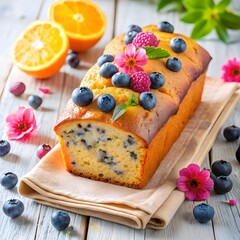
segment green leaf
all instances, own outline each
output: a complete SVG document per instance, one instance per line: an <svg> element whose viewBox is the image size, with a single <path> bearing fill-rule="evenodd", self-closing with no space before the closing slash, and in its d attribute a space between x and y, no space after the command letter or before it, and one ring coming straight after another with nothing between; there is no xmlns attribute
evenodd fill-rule
<svg viewBox="0 0 240 240"><path fill-rule="evenodd" d="M167 7L169 8L166 10L176 10L176 8L178 12L182 12L184 10L184 6L183 5L182 0L159 0L158 3L157 7L157 11L160 11Z"/></svg>
<svg viewBox="0 0 240 240"><path fill-rule="evenodd" d="M228 43L229 41L229 36L227 30L223 27L219 25L217 25L215 29L216 29L216 32L220 40L221 39L224 43Z"/></svg>
<svg viewBox="0 0 240 240"><path fill-rule="evenodd" d="M143 48L146 50L146 54L148 57L148 59L156 59L165 58L170 56L170 53L166 50L160 48L152 47L147 47L147 46Z"/></svg>
<svg viewBox="0 0 240 240"><path fill-rule="evenodd" d="M199 39L205 36L211 32L215 27L215 22L208 20L204 19L199 21L195 24L195 25L193 29L191 34L191 38L198 39Z"/></svg>
<svg viewBox="0 0 240 240"><path fill-rule="evenodd" d="M208 0L184 0L183 3L186 9L190 10L194 10L205 9L208 7Z"/></svg>
<svg viewBox="0 0 240 240"><path fill-rule="evenodd" d="M127 110L128 109L128 105L126 104L120 104L116 106L113 113L112 120L113 121L117 120L117 119L123 115Z"/></svg>
<svg viewBox="0 0 240 240"><path fill-rule="evenodd" d="M224 12L219 14L220 20L221 26L222 24L225 28L234 29L240 29L240 16L232 12L228 11L224 11Z"/></svg>
<svg viewBox="0 0 240 240"><path fill-rule="evenodd" d="M159 0L157 8L157 11L159 11L166 7L166 6L171 4L172 2L173 1L165 0Z"/></svg>
<svg viewBox="0 0 240 240"><path fill-rule="evenodd" d="M130 96L130 97L129 101L125 102L125 104L127 104L129 106L134 106L138 105L138 99L135 95L135 94L132 93Z"/></svg>
<svg viewBox="0 0 240 240"><path fill-rule="evenodd" d="M215 4L214 0L207 0L207 6L210 6L208 7L212 8L216 5Z"/></svg>
<svg viewBox="0 0 240 240"><path fill-rule="evenodd" d="M194 11L190 11L186 13L186 14L181 17L181 21L188 23L194 23L203 17L204 13L202 10L192 10Z"/></svg>
<svg viewBox="0 0 240 240"><path fill-rule="evenodd" d="M223 0L217 4L217 8L219 12L221 12L225 11L229 4L230 4L231 0Z"/></svg>

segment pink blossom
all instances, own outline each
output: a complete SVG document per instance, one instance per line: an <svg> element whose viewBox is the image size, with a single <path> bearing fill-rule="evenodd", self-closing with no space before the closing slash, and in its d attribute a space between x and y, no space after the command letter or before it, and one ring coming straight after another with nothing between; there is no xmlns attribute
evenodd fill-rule
<svg viewBox="0 0 240 240"><path fill-rule="evenodd" d="M27 108L20 106L17 111L8 115L6 119L6 128L7 126L6 133L9 140L25 140L29 138L37 129L37 126L35 116L32 108Z"/></svg>
<svg viewBox="0 0 240 240"><path fill-rule="evenodd" d="M139 71L143 71L142 66L146 64L147 64L148 60L145 49L141 48L140 47L137 51L136 48L133 44L128 44L126 47L125 54L121 53L120 53L115 56L115 63L118 67L120 72L123 72L130 75L134 73Z"/></svg>
<svg viewBox="0 0 240 240"><path fill-rule="evenodd" d="M229 59L226 64L223 65L221 69L222 69L223 73L221 77L225 82L240 82L240 62L235 56L233 59Z"/></svg>
<svg viewBox="0 0 240 240"><path fill-rule="evenodd" d="M51 90L47 88L39 87L39 90L44 94L51 94Z"/></svg>
<svg viewBox="0 0 240 240"><path fill-rule="evenodd" d="M213 181L210 177L210 172L207 170L200 170L200 166L196 164L190 164L185 168L181 169L179 173L181 177L177 179L177 183L178 189L186 193L186 198L190 200L202 201L210 197L210 195L209 191L213 189L213 185L214 185Z"/></svg>
<svg viewBox="0 0 240 240"><path fill-rule="evenodd" d="M229 205L233 205L233 206L238 204L238 200L236 199L231 199L224 202L228 203Z"/></svg>

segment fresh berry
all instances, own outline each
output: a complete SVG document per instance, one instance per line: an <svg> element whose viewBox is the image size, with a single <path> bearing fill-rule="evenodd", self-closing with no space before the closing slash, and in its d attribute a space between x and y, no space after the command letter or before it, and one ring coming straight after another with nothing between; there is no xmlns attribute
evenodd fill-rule
<svg viewBox="0 0 240 240"><path fill-rule="evenodd" d="M26 89L26 87L24 83L22 82L15 82L11 84L9 88L10 93L11 93L16 96L21 96L19 95L23 94Z"/></svg>
<svg viewBox="0 0 240 240"><path fill-rule="evenodd" d="M51 146L47 144L43 144L39 146L37 150L37 155L39 159L43 158L51 149Z"/></svg>
<svg viewBox="0 0 240 240"><path fill-rule="evenodd" d="M173 25L166 21L163 21L159 23L158 26L158 30L164 32L172 33L174 32L174 28Z"/></svg>
<svg viewBox="0 0 240 240"><path fill-rule="evenodd" d="M20 200L16 199L9 199L11 200L7 200L4 204L2 209L3 209L4 214L12 218L20 217L19 216L23 214L24 209L24 205Z"/></svg>
<svg viewBox="0 0 240 240"><path fill-rule="evenodd" d="M129 25L127 29L127 33L128 32L134 31L140 33L138 32L142 32L142 28L140 26L136 25Z"/></svg>
<svg viewBox="0 0 240 240"><path fill-rule="evenodd" d="M211 172L210 173L210 177L213 181L214 182L217 177Z"/></svg>
<svg viewBox="0 0 240 240"><path fill-rule="evenodd" d="M240 128L233 125L231 126L229 126L225 128L223 132L223 136L224 136L226 140L232 142L237 140L240 136Z"/></svg>
<svg viewBox="0 0 240 240"><path fill-rule="evenodd" d="M36 95L31 95L30 97L29 95L27 102L28 100L28 104L33 108L36 109L40 107L42 103L42 98Z"/></svg>
<svg viewBox="0 0 240 240"><path fill-rule="evenodd" d="M137 31L130 31L129 33L128 31L124 38L124 41L126 45L132 43L133 40L138 33Z"/></svg>
<svg viewBox="0 0 240 240"><path fill-rule="evenodd" d="M214 184L214 189L216 193L220 194L224 194L231 191L233 186L233 184L231 180L228 176L219 176L215 179Z"/></svg>
<svg viewBox="0 0 240 240"><path fill-rule="evenodd" d="M139 47L150 46L157 47L160 41L161 40L158 40L156 36L153 33L149 32L141 32L137 34L135 38L134 38L132 42L135 46L139 48Z"/></svg>
<svg viewBox="0 0 240 240"><path fill-rule="evenodd" d="M240 163L240 146L239 146L236 152L236 158L239 163Z"/></svg>
<svg viewBox="0 0 240 240"><path fill-rule="evenodd" d="M116 103L116 102L113 96L109 94L103 94L99 96L97 100L97 104L100 110L104 112L109 112L115 107Z"/></svg>
<svg viewBox="0 0 240 240"><path fill-rule="evenodd" d="M110 54L105 54L101 56L97 59L97 63L100 68L104 63L109 62L113 62L114 60L114 56Z"/></svg>
<svg viewBox="0 0 240 240"><path fill-rule="evenodd" d="M75 53L73 52L69 54L68 55L66 59L67 63L73 68L77 68L80 62L79 56Z"/></svg>
<svg viewBox="0 0 240 240"><path fill-rule="evenodd" d="M169 58L166 63L166 67L170 70L174 72L176 72L180 71L182 67L182 63L181 62L178 58L174 57L173 58Z"/></svg>
<svg viewBox="0 0 240 240"><path fill-rule="evenodd" d="M156 89L157 89L163 86L165 82L165 78L164 77L161 73L157 72L152 72L149 76L151 83L151 88Z"/></svg>
<svg viewBox="0 0 240 240"><path fill-rule="evenodd" d="M130 81L130 76L124 73L120 72L116 73L112 76L112 77L111 81L114 86L119 87L125 87L129 85Z"/></svg>
<svg viewBox="0 0 240 240"><path fill-rule="evenodd" d="M133 90L140 93L150 91L150 87L151 83L150 79L147 73L143 71L138 71L140 72L136 72L131 75L130 85Z"/></svg>
<svg viewBox="0 0 240 240"><path fill-rule="evenodd" d="M10 152L11 147L9 142L5 140L0 140L0 156L4 156Z"/></svg>
<svg viewBox="0 0 240 240"><path fill-rule="evenodd" d="M65 229L69 226L70 221L70 217L68 213L63 211L59 211L61 210L54 212L51 217L51 222L54 227L58 230L61 231Z"/></svg>
<svg viewBox="0 0 240 240"><path fill-rule="evenodd" d="M105 78L109 78L113 76L114 74L118 72L117 66L116 65L112 63L107 62L105 63L100 67L99 72L100 75Z"/></svg>
<svg viewBox="0 0 240 240"><path fill-rule="evenodd" d="M207 204L201 203L203 204L196 205L193 210L193 214L196 219L201 223L205 223L209 221L214 217L214 212L215 214L214 208Z"/></svg>
<svg viewBox="0 0 240 240"><path fill-rule="evenodd" d="M8 173L3 174L0 179L0 182L3 187L7 189L11 189L11 188L15 187L18 181L18 179L17 175L11 172L6 172Z"/></svg>
<svg viewBox="0 0 240 240"><path fill-rule="evenodd" d="M177 53L183 53L186 49L187 46L185 40L180 37L176 37L174 38L170 41L170 45L173 51Z"/></svg>
<svg viewBox="0 0 240 240"><path fill-rule="evenodd" d="M145 109L149 110L153 109L156 105L157 100L155 94L151 92L144 92L140 94L140 105Z"/></svg>
<svg viewBox="0 0 240 240"><path fill-rule="evenodd" d="M232 171L232 167L230 163L226 161L222 160L218 160L214 162L211 167L212 171L215 176L228 176L230 175Z"/></svg>
<svg viewBox="0 0 240 240"><path fill-rule="evenodd" d="M88 105L92 102L93 98L93 93L89 88L85 87L79 87L75 89L74 90L72 93L72 100L76 105L81 106L86 106Z"/></svg>

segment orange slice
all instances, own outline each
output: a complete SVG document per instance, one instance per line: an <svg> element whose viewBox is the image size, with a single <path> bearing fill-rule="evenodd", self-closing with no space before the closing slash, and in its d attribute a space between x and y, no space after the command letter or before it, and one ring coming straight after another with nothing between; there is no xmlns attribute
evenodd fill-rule
<svg viewBox="0 0 240 240"><path fill-rule="evenodd" d="M107 22L105 13L102 10L97 4L90 0L58 0L51 5L49 9L49 18L54 21L62 25L66 32L69 38L70 44L70 48L74 51L78 52L87 50L98 42L106 30L106 26Z"/></svg>
<svg viewBox="0 0 240 240"><path fill-rule="evenodd" d="M11 55L13 63L20 69L28 74L37 78L47 78L57 73L64 63L68 52L69 46L69 41L64 29L63 29L61 25L51 21L34 21L17 37L12 47L11 51Z"/></svg>

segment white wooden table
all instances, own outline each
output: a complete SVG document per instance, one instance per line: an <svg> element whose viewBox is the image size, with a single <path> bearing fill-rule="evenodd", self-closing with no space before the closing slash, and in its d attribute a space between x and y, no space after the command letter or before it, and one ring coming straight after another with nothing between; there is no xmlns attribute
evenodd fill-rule
<svg viewBox="0 0 240 240"><path fill-rule="evenodd" d="M19 105L28 106L26 100L29 94L40 94L38 87L49 87L54 93L44 97L42 108L35 112L39 125L39 133L27 143L11 141L12 150L10 154L0 158L0 174L9 171L16 173L20 178L33 168L38 161L36 154L37 147L41 144L47 143L53 146L57 143L56 137L53 131L53 127L59 115L70 96L73 89L78 86L81 79L89 68L101 54L104 46L112 37L126 31L127 26L131 24L137 24L141 26L166 20L172 23L175 27L175 31L189 35L192 26L179 22L179 15L175 13L160 14L156 12L156 5L151 5L149 1L125 0L100 0L96 1L106 13L108 20L107 32L98 44L87 52L79 54L81 61L80 69L72 69L68 66L64 66L61 72L49 79L43 81L35 79L23 73L13 66L10 59L10 47L17 35L31 22L36 19L47 19L47 9L53 0L0 0L0 127L0 138L5 139L3 123L9 113L16 111ZM215 218L207 224L200 224L193 218L192 209L196 203L186 200L179 209L169 225L165 230L155 230L151 229L137 230L121 225L90 217L69 213L74 231L71 239L111 239L115 240L120 239L176 239L180 240L191 239L240 240L240 205L231 207L221 202L227 199L236 198L240 201L240 165L235 158L235 153L240 141L229 143L224 140L221 131L203 166L208 167L214 160L223 159L229 161L233 167L232 179L234 184L233 190L229 193L224 195L217 195L213 193L211 197L207 202L215 208ZM25 210L22 216L16 219L9 219L0 209L0 240L30 240L35 239L44 240L67 239L65 235L53 228L50 222L50 216L56 209L33 202L18 195L16 187L11 190L7 190L0 186L0 202L1 207L5 201L12 198L17 198L22 200L25 206ZM235 56L240 60L240 31L232 33L234 43L227 45L220 42L213 36L200 42L210 53L213 58L207 75L217 77L221 75L221 66L227 59ZM8 83L22 81L26 84L27 89L23 96L15 97L8 93ZM235 124L240 127L240 105L239 103L224 126ZM239 0L235 0L233 7L239 11Z"/></svg>

